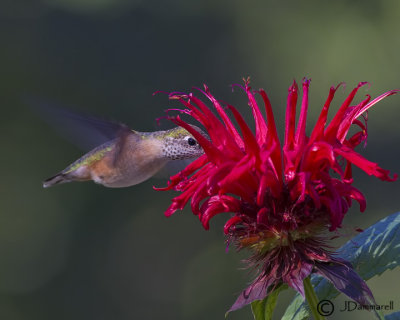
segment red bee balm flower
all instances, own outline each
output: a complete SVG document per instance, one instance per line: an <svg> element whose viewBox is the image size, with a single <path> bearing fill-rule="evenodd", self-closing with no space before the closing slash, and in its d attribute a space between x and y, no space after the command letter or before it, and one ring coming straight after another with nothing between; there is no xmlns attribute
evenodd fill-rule
<svg viewBox="0 0 400 320"><path fill-rule="evenodd" d="M287 101L285 132L283 148L279 140L270 102L264 90L252 91L247 81L244 88L255 122L255 135L250 129L236 108L227 104L240 129L241 135L223 108L206 86L202 92L211 102L220 119L198 98L192 94L171 93L169 97L180 101L187 108L180 111L193 117L205 127L209 135L209 140L178 116L169 119L191 132L206 153L170 179L169 186L160 190L176 190L183 193L173 199L165 214L170 217L177 209L182 210L190 199L192 212L198 216L204 228L208 230L210 218L220 213L232 213L223 228L229 243L234 242L238 249L247 248L253 252L249 262L258 272L256 279L238 298L229 311L235 310L255 300L262 300L280 284L286 283L304 295L303 280L313 272L319 273L333 283L336 288L361 304L370 304L375 300L366 284L355 272L349 263L334 256L327 248L328 234L339 227L353 200L359 203L361 212L365 210L366 202L362 193L352 185L352 164L384 181L394 181L398 176L390 177L389 172L359 155L354 148L367 139L367 130L365 112L379 101L390 95L395 94L398 90L389 91L370 101L370 95L356 105L351 105L358 89L367 83L362 82L349 94L330 123L326 125L329 106L340 84L336 88L332 87L315 126L310 135L306 136L306 123L308 108L308 93L310 80L304 79L302 84L303 92L300 114L297 126L295 124L298 89L296 81L290 86ZM267 121L263 117L254 94L259 94L264 104ZM352 124L360 130L350 137L346 137Z"/></svg>

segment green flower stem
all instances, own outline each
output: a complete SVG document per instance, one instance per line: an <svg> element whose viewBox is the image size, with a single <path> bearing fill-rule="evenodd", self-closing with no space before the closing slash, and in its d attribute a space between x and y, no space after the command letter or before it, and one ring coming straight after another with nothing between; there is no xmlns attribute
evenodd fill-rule
<svg viewBox="0 0 400 320"><path fill-rule="evenodd" d="M317 308L318 302L319 302L313 287L311 283L310 277L309 276L304 279L303 283L304 287L306 300L309 305L311 311L313 316L314 320L324 320L325 318L318 312Z"/></svg>

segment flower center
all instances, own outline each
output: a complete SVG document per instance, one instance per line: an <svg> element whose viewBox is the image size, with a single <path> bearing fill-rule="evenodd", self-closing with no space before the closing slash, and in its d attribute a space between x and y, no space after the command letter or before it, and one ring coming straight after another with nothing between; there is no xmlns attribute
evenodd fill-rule
<svg viewBox="0 0 400 320"><path fill-rule="evenodd" d="M307 225L298 228L294 230L279 230L273 229L257 232L259 233L243 235L243 233L237 237L238 243L241 248L247 247L255 251L260 254L268 252L277 247L284 247L293 246L294 242L299 241L318 236L325 230L327 229L327 225L322 221L315 221Z"/></svg>

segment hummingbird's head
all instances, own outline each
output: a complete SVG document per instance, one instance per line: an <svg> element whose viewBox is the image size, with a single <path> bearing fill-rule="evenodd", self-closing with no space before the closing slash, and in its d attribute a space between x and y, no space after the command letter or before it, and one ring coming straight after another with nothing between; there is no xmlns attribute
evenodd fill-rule
<svg viewBox="0 0 400 320"><path fill-rule="evenodd" d="M187 159L196 158L204 154L204 152L202 148L194 137L185 129L181 127L176 127L176 128L166 131L163 137L163 152L166 158L173 160L180 160ZM190 125L205 137L209 139L208 135L199 128L193 125Z"/></svg>

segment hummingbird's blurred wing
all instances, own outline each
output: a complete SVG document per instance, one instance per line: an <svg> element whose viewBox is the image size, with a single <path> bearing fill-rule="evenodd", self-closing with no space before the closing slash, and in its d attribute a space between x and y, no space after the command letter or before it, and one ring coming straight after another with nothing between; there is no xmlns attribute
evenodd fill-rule
<svg viewBox="0 0 400 320"><path fill-rule="evenodd" d="M165 179L170 177L176 174L181 171L192 162L197 159L185 159L183 160L176 160L170 161L153 176L154 178Z"/></svg>
<svg viewBox="0 0 400 320"><path fill-rule="evenodd" d="M30 98L26 100L28 103L45 122L51 126L65 138L85 151L88 151L108 141L112 140L121 136L125 136L127 132L132 132L125 124L97 118L90 115L82 114L78 113L62 107L59 107L53 104Z"/></svg>

